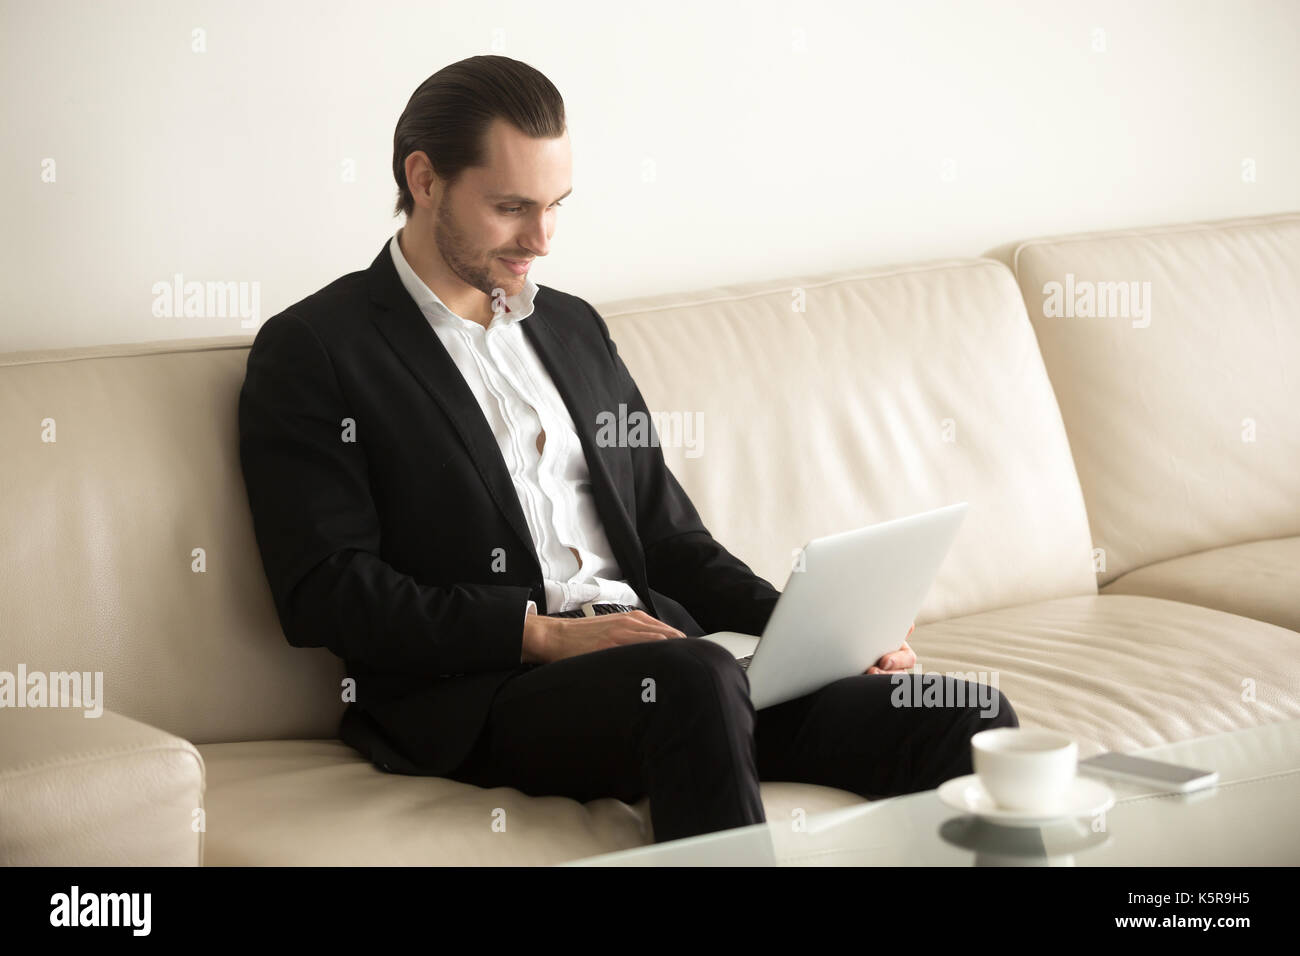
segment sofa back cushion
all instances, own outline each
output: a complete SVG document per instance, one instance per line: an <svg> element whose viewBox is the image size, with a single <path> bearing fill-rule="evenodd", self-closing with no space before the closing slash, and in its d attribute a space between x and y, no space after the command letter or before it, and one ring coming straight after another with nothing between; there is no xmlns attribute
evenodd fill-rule
<svg viewBox="0 0 1300 956"><path fill-rule="evenodd" d="M688 412L693 448L660 425L665 455L717 538L782 588L795 550L810 538L967 499L972 508L919 618L938 618L1056 596L1095 593L1082 500L1058 410L1011 274L1004 265L987 260L964 260L902 268L852 271L598 306L651 409ZM345 668L328 650L292 648L282 637L254 536L238 455L237 402L252 335L0 356L0 441L6 453L0 513L0 670L103 672L104 706L200 743L335 735L343 706L338 693Z"/></svg>
<svg viewBox="0 0 1300 956"><path fill-rule="evenodd" d="M1135 568L1190 553L1255 540L1300 534L1300 251L1300 213L1163 227L1042 238L1017 244L1009 252L1061 408L1080 477L1096 547L1105 566L1098 579L1102 585Z"/></svg>
<svg viewBox="0 0 1300 956"><path fill-rule="evenodd" d="M972 505L917 621L949 617L1029 601L1096 592L1085 512L1061 419L1014 278L1004 264L990 260L963 259L905 266L850 270L606 303L597 307L650 409L665 458L715 538L778 588L784 588L796 553L809 539L965 500Z"/></svg>
<svg viewBox="0 0 1300 956"><path fill-rule="evenodd" d="M329 737L337 732L343 664L326 650L293 648L283 639L255 541L239 460L236 412L251 336L0 355L0 445L6 453L0 476L0 670L102 673L103 707L152 724L199 744L260 738Z"/></svg>

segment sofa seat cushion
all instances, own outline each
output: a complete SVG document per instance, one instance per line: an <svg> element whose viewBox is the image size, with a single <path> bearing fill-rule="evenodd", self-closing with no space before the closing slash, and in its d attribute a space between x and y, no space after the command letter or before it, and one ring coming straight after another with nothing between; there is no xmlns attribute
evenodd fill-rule
<svg viewBox="0 0 1300 956"><path fill-rule="evenodd" d="M1118 578L1104 589L1105 594L1134 594L1165 598L1212 608L1268 622L1300 632L1300 536L1290 536L1213 549L1149 565Z"/></svg>
<svg viewBox="0 0 1300 956"><path fill-rule="evenodd" d="M511 788L481 788L445 778L384 774L339 740L293 740L209 744L199 746L207 771L204 865L549 865L647 844L652 841L648 796L631 805L610 797L583 803L562 796L534 797ZM795 807L812 814L864 802L861 796L834 788L790 782L764 782L760 787L768 821L789 820ZM504 833L493 829L494 818L505 820Z"/></svg>
<svg viewBox="0 0 1300 956"><path fill-rule="evenodd" d="M1128 751L1300 717L1300 663L1294 632L1276 625L1203 607L1159 598L1129 595L1099 595L1057 599L919 625L910 638L921 672L955 672L997 686L1009 699L1023 725L1062 731L1078 742L1080 759L1108 750Z"/></svg>

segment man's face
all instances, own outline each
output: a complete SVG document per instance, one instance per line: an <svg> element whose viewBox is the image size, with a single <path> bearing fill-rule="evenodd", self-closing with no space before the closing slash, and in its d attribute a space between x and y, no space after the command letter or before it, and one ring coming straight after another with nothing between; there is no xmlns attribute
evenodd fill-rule
<svg viewBox="0 0 1300 956"><path fill-rule="evenodd" d="M520 266L549 253L550 240L555 230L559 200L571 193L571 152L568 134L552 139L533 139L501 119L494 120L485 138L485 167L467 169L451 188L444 191L434 218L434 241L444 261L463 282L491 297L498 288L511 297L523 289L527 273L516 273L504 259L515 260Z"/></svg>

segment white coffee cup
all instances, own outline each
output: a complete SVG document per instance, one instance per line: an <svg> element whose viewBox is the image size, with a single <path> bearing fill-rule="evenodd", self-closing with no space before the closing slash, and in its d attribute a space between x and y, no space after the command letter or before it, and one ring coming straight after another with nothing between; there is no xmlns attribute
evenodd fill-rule
<svg viewBox="0 0 1300 956"><path fill-rule="evenodd" d="M1053 813L1061 807L1065 796L1076 775L1078 751L1077 743L1062 734L1046 730L1015 727L994 729L980 732L971 737L973 768L983 786L1000 808Z"/></svg>

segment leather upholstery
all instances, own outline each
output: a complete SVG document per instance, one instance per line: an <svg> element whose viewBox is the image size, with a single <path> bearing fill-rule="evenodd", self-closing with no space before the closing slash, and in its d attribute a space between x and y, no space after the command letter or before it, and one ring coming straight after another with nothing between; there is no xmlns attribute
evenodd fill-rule
<svg viewBox="0 0 1300 956"><path fill-rule="evenodd" d="M5 615L1 668L103 671L106 706L198 744L214 741L333 736L343 710L336 689L344 674L344 664L327 651L289 647L280 631L253 533L238 455L236 404L251 337L239 337L0 356L0 446L7 450L0 520L0 577ZM56 441L41 441L50 419ZM194 549L202 549L203 571L196 570Z"/></svg>
<svg viewBox="0 0 1300 956"><path fill-rule="evenodd" d="M783 586L794 550L817 536L966 499L972 510L919 615L912 641L925 672L995 670L1024 725L1059 728L1079 740L1081 756L1294 718L1300 693L1296 627L1297 428L1294 373L1300 323L1292 321L1300 272L1300 218L1022 244L1015 274L995 259L960 259L796 277L597 305L651 408L703 420L698 456L657 421L667 460L715 536L763 577ZM254 539L238 462L235 404L252 335L0 356L0 444L7 453L0 504L0 669L103 671L107 714L91 721L70 710L0 710L0 798L0 862L245 863L552 863L648 841L648 803L577 802L380 772L336 738L343 664L325 651L290 648L280 632ZM1150 278L1159 308L1148 329L1034 319L1021 295L1067 267L1080 276ZM769 820L860 802L856 794L805 784L772 781L762 787ZM1107 548L1106 593L1098 595L1092 547ZM1258 441L1240 443L1240 419L1256 419ZM506 810L507 835L489 826L494 808ZM191 828L196 806L207 809L206 833ZM57 442L41 441L46 418L57 423Z"/></svg>
<svg viewBox="0 0 1300 956"><path fill-rule="evenodd" d="M204 764L196 748L187 741L106 709L97 717L85 717L82 710L69 708L15 709L0 711L0 808L0 866L132 866L199 865L203 855Z"/></svg>
<svg viewBox="0 0 1300 956"><path fill-rule="evenodd" d="M1131 571L1107 585L1102 594L1140 594L1201 605L1273 623L1300 632L1300 536L1291 536L1217 548L1164 561Z"/></svg>
<svg viewBox="0 0 1300 956"><path fill-rule="evenodd" d="M1108 750L1127 751L1300 717L1300 634L1278 626L1195 605L1142 596L1100 594L1022 605L917 627L910 640L924 671L998 674L998 685L1015 707L1022 725L1058 730L1078 740L1080 759Z"/></svg>
<svg viewBox="0 0 1300 956"><path fill-rule="evenodd" d="M717 538L761 576L782 588L789 575L794 551L816 537L967 500L971 507L917 619L922 622L1028 601L1095 593L1087 520L1061 418L1016 287L1007 268L988 260L949 260L904 266L842 271L611 303L598 308L652 411L693 413L702 423L697 449L672 445L660 427L665 459Z"/></svg>
<svg viewBox="0 0 1300 956"><path fill-rule="evenodd" d="M1107 749L1127 750L1300 717L1300 658L1293 650L1299 635L1283 628L1192 605L1145 597L1084 595L989 611L918 627L910 639L925 672L949 672L996 685L1007 694L1024 725L1058 729L1079 739L1081 759ZM529 797L509 787L481 790L438 778L376 775L338 741L210 744L201 748L213 785L209 790L209 813L226 824L205 857L209 865L259 865L289 859L301 864L472 864L517 865L558 862L641 845L652 839L647 798L630 805L608 798L581 805L569 799ZM761 789L768 820L789 820L796 807L810 815L862 802L843 790L784 782L763 782ZM497 808L504 813L507 838L491 829ZM1243 700L1242 679L1254 680L1254 700ZM269 816L268 806L291 806L293 813Z"/></svg>
<svg viewBox="0 0 1300 956"><path fill-rule="evenodd" d="M533 797L509 787L482 789L443 778L381 773L358 759L354 750L336 740L212 744L201 748L211 781L208 802L211 817L222 821L221 838L209 841L205 865L282 865L286 859L297 865L547 865L642 845L653 840L648 797L629 805L611 797L582 803L563 797ZM808 815L862 803L862 798L842 790L802 783L764 782L760 787L768 820L790 819L796 807ZM287 807L286 813L269 814L267 807Z"/></svg>
<svg viewBox="0 0 1300 956"><path fill-rule="evenodd" d="M1216 548L1300 534L1300 379L1296 374L1300 347L1300 212L1241 219L1033 239L1003 251L1017 276L1063 414L1088 509L1095 547L1105 550L1102 587L1133 570ZM1048 282L1065 284L1067 276L1080 294L1091 283L1149 283L1150 316L1088 316L1046 316ZM1267 581L1260 596L1237 602L1279 619L1268 607ZM1235 574L1222 590L1253 589L1257 580ZM1294 560L1288 577L1296 582Z"/></svg>

